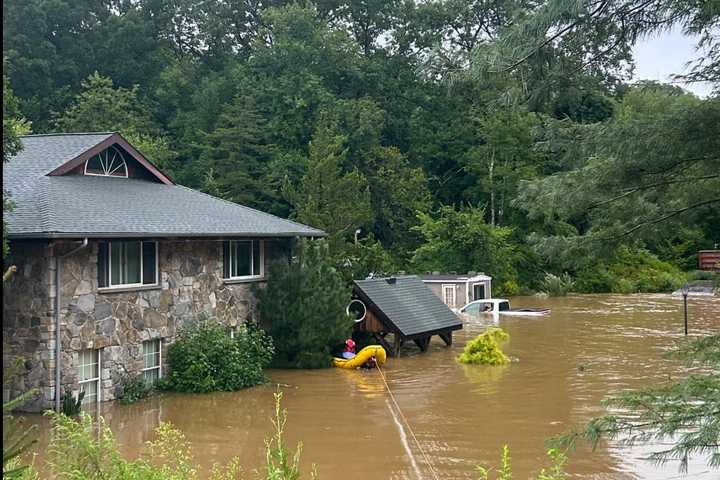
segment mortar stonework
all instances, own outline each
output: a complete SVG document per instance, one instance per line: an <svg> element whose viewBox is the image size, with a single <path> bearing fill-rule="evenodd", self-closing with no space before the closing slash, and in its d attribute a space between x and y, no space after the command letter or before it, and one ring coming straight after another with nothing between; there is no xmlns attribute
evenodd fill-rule
<svg viewBox="0 0 720 480"><path fill-rule="evenodd" d="M222 241L171 241L159 240L158 245L158 286L126 291L98 291L98 241L90 241L87 247L62 260L60 281L61 301L62 391L68 385L76 395L79 390L78 362L80 351L88 349L100 349L101 401L114 400L121 392L121 380L124 376L140 374L144 366L142 342L161 338L162 374L167 372L167 347L175 341L178 331L193 324L203 318L214 317L230 327L240 325L247 320L255 321L255 299L251 288L258 282L232 283L222 280L223 264ZM51 249L48 243L17 243L11 244L12 253L11 260L19 270L4 286L3 338L7 347L3 349L3 362L6 367L20 359L18 374L11 387L3 393L7 398L36 387L40 394L25 409L36 410L51 407L54 399L54 263L53 252L62 254L75 247L78 243L55 244ZM288 242L266 240L265 245L265 262L286 255Z"/></svg>

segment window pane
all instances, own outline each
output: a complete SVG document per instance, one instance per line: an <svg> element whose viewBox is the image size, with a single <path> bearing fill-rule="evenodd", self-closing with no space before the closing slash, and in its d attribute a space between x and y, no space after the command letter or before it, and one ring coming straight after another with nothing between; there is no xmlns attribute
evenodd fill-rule
<svg viewBox="0 0 720 480"><path fill-rule="evenodd" d="M231 242L227 241L223 241L223 278L230 278L231 276L230 267L232 262L231 261L230 250Z"/></svg>
<svg viewBox="0 0 720 480"><path fill-rule="evenodd" d="M124 242L125 246L126 260L126 265L127 277L125 283L131 284L140 283L140 266L141 244L140 242Z"/></svg>
<svg viewBox="0 0 720 480"><path fill-rule="evenodd" d="M85 404L93 403L97 401L97 392L98 382L96 381L89 382L80 384L80 391L85 393L82 403Z"/></svg>
<svg viewBox="0 0 720 480"><path fill-rule="evenodd" d="M108 269L109 262L108 253L108 242L99 242L98 247L98 285L100 288L109 286Z"/></svg>
<svg viewBox="0 0 720 480"><path fill-rule="evenodd" d="M111 284L114 285L118 285L124 283L124 278L122 264L123 264L122 259L123 242L110 242L110 254Z"/></svg>
<svg viewBox="0 0 720 480"><path fill-rule="evenodd" d="M157 369L151 369L153 370L148 370L143 372L144 380L146 385L150 386L156 384L159 378L159 370Z"/></svg>
<svg viewBox="0 0 720 480"><path fill-rule="evenodd" d="M253 275L257 275L257 276L261 275L261 271L262 261L261 256L260 241L252 241L253 251Z"/></svg>
<svg viewBox="0 0 720 480"><path fill-rule="evenodd" d="M142 250L143 256L143 284L153 284L157 283L156 256L157 255L155 242L143 242L143 246Z"/></svg>
<svg viewBox="0 0 720 480"><path fill-rule="evenodd" d="M236 247L235 252L236 256L235 261L235 269L234 276L248 276L252 274L251 265L252 242L248 241L238 241L235 245Z"/></svg>

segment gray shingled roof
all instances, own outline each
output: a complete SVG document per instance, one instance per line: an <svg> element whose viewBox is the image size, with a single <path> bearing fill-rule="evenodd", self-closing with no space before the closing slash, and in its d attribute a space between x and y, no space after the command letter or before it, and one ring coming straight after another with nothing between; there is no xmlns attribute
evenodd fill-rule
<svg viewBox="0 0 720 480"><path fill-rule="evenodd" d="M16 207L7 217L10 238L88 237L178 237L243 236L325 236L322 231L250 208L219 199L179 185L169 185L138 179L69 175L63 176L47 176L47 174L108 138L112 133L96 134L71 134L26 136L22 138L23 150L3 167L3 187L10 195Z"/></svg>
<svg viewBox="0 0 720 480"><path fill-rule="evenodd" d="M381 312L404 336L409 337L442 330L453 330L462 328L462 322L422 281L418 276L395 276L395 283L391 283L385 278L379 278L355 281L356 292L360 298L370 302L370 308Z"/></svg>

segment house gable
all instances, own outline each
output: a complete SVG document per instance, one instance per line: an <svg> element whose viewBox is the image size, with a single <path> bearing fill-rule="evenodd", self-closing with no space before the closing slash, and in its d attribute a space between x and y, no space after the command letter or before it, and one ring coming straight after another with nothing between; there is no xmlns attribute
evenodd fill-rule
<svg viewBox="0 0 720 480"><path fill-rule="evenodd" d="M167 185L174 185L173 181L165 174L156 167L118 133L114 133L107 138L84 152L47 173L48 176L81 175L87 175L86 166L88 161L99 155L105 155L109 148L121 155L127 171L126 177L155 181Z"/></svg>

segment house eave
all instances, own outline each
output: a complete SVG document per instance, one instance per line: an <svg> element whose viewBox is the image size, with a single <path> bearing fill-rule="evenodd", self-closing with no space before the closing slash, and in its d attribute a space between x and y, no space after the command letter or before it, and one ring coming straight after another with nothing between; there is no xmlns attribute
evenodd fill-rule
<svg viewBox="0 0 720 480"><path fill-rule="evenodd" d="M324 232L320 231L311 233L305 232L255 233L257 232L233 233L202 233L150 232L53 232L21 233L9 234L7 239L14 240L55 239L76 239L89 238L96 239L119 238L151 238L174 239L213 239L236 238L293 238L297 237L318 238L323 238L328 235Z"/></svg>

